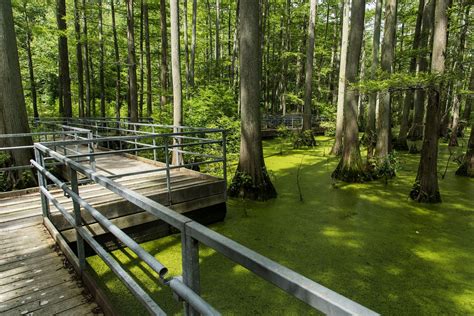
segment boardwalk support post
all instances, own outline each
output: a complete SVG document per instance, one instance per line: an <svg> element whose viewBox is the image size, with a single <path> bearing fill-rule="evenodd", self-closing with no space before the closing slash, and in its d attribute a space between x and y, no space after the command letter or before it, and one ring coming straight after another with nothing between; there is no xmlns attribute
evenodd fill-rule
<svg viewBox="0 0 474 316"><path fill-rule="evenodd" d="M187 229L186 224L181 234L182 252L182 260L183 280L184 284L197 294L200 295L200 280L199 257L199 242L187 234ZM200 315L189 303L185 302L184 305L185 315L189 316Z"/></svg>
<svg viewBox="0 0 474 316"><path fill-rule="evenodd" d="M82 236L78 233L77 227L82 227L81 207L79 203L74 199L72 199L73 204L76 233L77 243L77 250L79 262L79 265L81 272L85 270L85 254L84 241ZM77 171L69 166L68 168L71 181L71 190L79 196L79 192L77 175Z"/></svg>

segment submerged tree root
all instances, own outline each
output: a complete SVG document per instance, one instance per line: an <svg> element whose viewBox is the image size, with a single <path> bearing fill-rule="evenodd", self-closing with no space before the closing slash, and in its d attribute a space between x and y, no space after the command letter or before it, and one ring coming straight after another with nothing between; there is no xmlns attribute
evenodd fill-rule
<svg viewBox="0 0 474 316"><path fill-rule="evenodd" d="M412 200L422 203L428 203L433 204L442 202L440 193L441 192L437 191L432 194L430 194L422 190L419 182L416 182L411 190L409 195Z"/></svg>

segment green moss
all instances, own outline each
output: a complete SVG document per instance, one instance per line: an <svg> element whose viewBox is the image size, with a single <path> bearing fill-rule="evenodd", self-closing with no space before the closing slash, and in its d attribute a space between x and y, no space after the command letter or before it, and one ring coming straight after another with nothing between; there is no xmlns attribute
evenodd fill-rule
<svg viewBox="0 0 474 316"><path fill-rule="evenodd" d="M454 176L457 165L451 162L445 179L440 181L440 190L443 197L443 204L427 205L409 200L408 194L414 182L419 159L417 155L399 153L398 159L400 164L396 177L385 184L383 180L357 184L334 183L330 176L339 159L328 156L332 139L318 136L318 146L310 150L292 150L288 143L283 155L279 155L280 143L265 142L266 163L273 182L279 193L278 198L267 202L256 202L231 199L228 203L228 215L225 222L213 225L213 229L384 315L474 315L474 187L472 179ZM201 247L200 255L203 297L224 314L252 315L261 314L306 315L314 312L309 307L256 277L246 270L206 247ZM113 253L149 291L156 300L170 314L182 313L181 304L174 301L169 290L160 286L145 264L138 264L130 250L118 250ZM144 310L98 258L92 257L89 261L106 289L111 294L114 305L125 315L145 314ZM172 276L181 274L180 236L171 236L142 245L168 267ZM304 202L300 202L296 179L302 155L306 155L299 175ZM440 150L440 173L447 160L447 146L442 144Z"/></svg>

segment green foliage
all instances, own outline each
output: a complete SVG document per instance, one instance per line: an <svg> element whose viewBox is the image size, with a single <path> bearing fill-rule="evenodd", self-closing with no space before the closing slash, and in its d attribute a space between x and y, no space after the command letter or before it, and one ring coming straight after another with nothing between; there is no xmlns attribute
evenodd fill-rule
<svg viewBox="0 0 474 316"><path fill-rule="evenodd" d="M293 146L296 150L297 149L305 147L312 147L316 146L316 140L312 130L306 130L299 133L294 133Z"/></svg>

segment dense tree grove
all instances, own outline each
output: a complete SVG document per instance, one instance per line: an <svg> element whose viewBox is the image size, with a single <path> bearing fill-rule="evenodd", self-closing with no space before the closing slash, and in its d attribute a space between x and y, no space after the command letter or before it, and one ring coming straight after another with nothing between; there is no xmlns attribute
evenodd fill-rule
<svg viewBox="0 0 474 316"><path fill-rule="evenodd" d="M449 147L464 146L457 139L470 129L474 75L473 4L466 0L420 0L416 2L403 0L370 1L298 0L263 0L255 1L209 0L203 1L189 0L61 0L53 1L31 0L11 0L27 111L30 116L128 117L132 122L149 115L160 123L179 125L201 125L225 127L235 132L237 145L240 115L241 138L239 170L234 179L251 179L253 193L242 191L241 183L233 183L237 195L258 199L270 198L276 195L267 173L261 152L260 115L283 115L300 112L304 119L303 130L311 130L311 122L316 121L328 134L337 136L331 153L342 157L333 177L345 181L356 182L396 176L396 149L421 154L418 176L410 196L421 202L441 202L437 181L437 159L438 141L449 141ZM471 140L464 156L458 159L462 164L457 174L472 176L472 129ZM2 20L2 31L9 34L1 44L6 54L13 36ZM367 147L367 160L361 153L361 146ZM2 111L8 112L8 106L2 102ZM23 93L17 89L10 97ZM7 122L0 122L4 130ZM231 150L238 152L236 144Z"/></svg>

